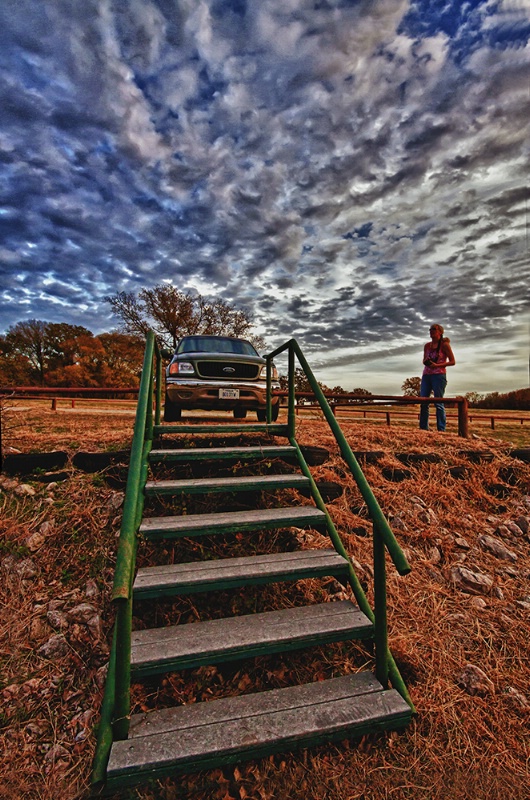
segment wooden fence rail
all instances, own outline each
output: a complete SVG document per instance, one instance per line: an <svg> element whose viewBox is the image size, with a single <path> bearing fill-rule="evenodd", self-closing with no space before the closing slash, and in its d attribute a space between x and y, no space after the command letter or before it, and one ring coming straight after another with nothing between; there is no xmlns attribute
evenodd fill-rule
<svg viewBox="0 0 530 800"><path fill-rule="evenodd" d="M76 408L76 399L104 399L108 401L122 402L127 399L136 399L139 388L129 387L52 387L18 386L16 387L0 387L0 397L15 399L36 399L51 398L51 409L57 411L57 401L62 398L70 398L72 408ZM418 412L397 411L377 408L378 405L403 406L434 402L434 398L376 395L363 395L351 393L339 394L325 394L334 414L338 408L353 413L362 414L364 419L369 415L385 415L386 423L390 427L392 417L407 417L418 416ZM467 399L463 397L443 398L445 407L457 407L457 414L447 418L458 418L458 435L468 438L469 434L469 423L489 421L491 429L495 429L495 421L507 421L518 422L522 425L526 422L530 422L530 416L516 415L518 416L470 414ZM296 392L297 400L313 400L315 395L311 392ZM370 404L371 408L356 408L355 404ZM287 397L287 391L274 392L281 397ZM305 406L300 404L296 406L297 412ZM121 399L115 396L120 395Z"/></svg>

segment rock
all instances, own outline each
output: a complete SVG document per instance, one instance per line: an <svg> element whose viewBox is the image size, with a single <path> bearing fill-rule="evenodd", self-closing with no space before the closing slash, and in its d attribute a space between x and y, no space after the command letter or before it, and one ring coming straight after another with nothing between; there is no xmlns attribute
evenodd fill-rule
<svg viewBox="0 0 530 800"><path fill-rule="evenodd" d="M48 622L52 627L56 629L63 630L68 627L68 621L65 614L58 610L48 610L46 617Z"/></svg>
<svg viewBox="0 0 530 800"><path fill-rule="evenodd" d="M525 600L517 600L516 603L517 606L525 610L530 610L530 602Z"/></svg>
<svg viewBox="0 0 530 800"><path fill-rule="evenodd" d="M528 516L522 515L518 517L515 523L524 534L528 534L530 531L530 517Z"/></svg>
<svg viewBox="0 0 530 800"><path fill-rule="evenodd" d="M509 528L506 525L502 524L495 529L495 533L497 536L501 536L503 538L511 539L511 536Z"/></svg>
<svg viewBox="0 0 530 800"><path fill-rule="evenodd" d="M55 634L48 639L38 650L38 654L50 659L57 659L62 658L68 654L69 650L69 646L67 641L63 634Z"/></svg>
<svg viewBox="0 0 530 800"><path fill-rule="evenodd" d="M504 600L504 594L500 586L495 586L492 591L492 594L496 597L501 600Z"/></svg>
<svg viewBox="0 0 530 800"><path fill-rule="evenodd" d="M523 532L519 525L514 522L510 521L509 521L505 523L505 527L510 531L510 533L517 537L520 537Z"/></svg>
<svg viewBox="0 0 530 800"><path fill-rule="evenodd" d="M45 536L38 532L36 532L29 537L26 541L26 545L31 552L35 552L44 544L45 540Z"/></svg>
<svg viewBox="0 0 530 800"><path fill-rule="evenodd" d="M88 603L82 603L67 612L67 617L69 621L86 625L95 638L100 638L101 634L101 620L95 607Z"/></svg>
<svg viewBox="0 0 530 800"><path fill-rule="evenodd" d="M432 564L439 564L442 558L442 555L438 547L434 546L429 550L428 559Z"/></svg>
<svg viewBox="0 0 530 800"><path fill-rule="evenodd" d="M469 550L470 546L466 539L462 537L456 537L455 540L455 544L459 547L465 550Z"/></svg>
<svg viewBox="0 0 530 800"><path fill-rule="evenodd" d="M97 670L95 677L95 681L98 688L103 689L106 681L109 666L107 662Z"/></svg>
<svg viewBox="0 0 530 800"><path fill-rule="evenodd" d="M409 530L406 524L401 517L402 516L397 515L397 516L391 518L391 524L392 528L399 530L405 531Z"/></svg>
<svg viewBox="0 0 530 800"><path fill-rule="evenodd" d="M468 663L457 677L457 681L458 685L471 695L485 696L489 694L494 694L494 685L483 670L476 666Z"/></svg>
<svg viewBox="0 0 530 800"><path fill-rule="evenodd" d="M487 603L486 602L483 598L478 596L475 596L471 598L470 603L471 606L477 609L483 609L487 607Z"/></svg>
<svg viewBox="0 0 530 800"><path fill-rule="evenodd" d="M15 494L19 496L35 496L36 492L29 484L19 484L15 490Z"/></svg>
<svg viewBox="0 0 530 800"><path fill-rule="evenodd" d="M478 537L478 541L482 548L491 553L496 557L501 559L508 560L513 562L517 561L517 555L512 551L505 547L505 545L499 540L487 535L482 535Z"/></svg>
<svg viewBox="0 0 530 800"><path fill-rule="evenodd" d="M86 584L85 591L85 597L90 598L97 597L99 594L99 590L97 585L94 579L89 579Z"/></svg>
<svg viewBox="0 0 530 800"><path fill-rule="evenodd" d="M530 702L527 697L527 696L510 686L505 689L505 693L510 699L512 703L515 707L519 709L526 710L530 709Z"/></svg>
<svg viewBox="0 0 530 800"><path fill-rule="evenodd" d="M493 585L493 579L491 576L475 572L463 567L457 566L450 569L450 578L456 588L467 593L477 595L486 595L491 592Z"/></svg>
<svg viewBox="0 0 530 800"><path fill-rule="evenodd" d="M16 489L19 485L17 481L13 479L10 479L4 476L0 476L0 487L6 491L12 491Z"/></svg>
<svg viewBox="0 0 530 800"><path fill-rule="evenodd" d="M501 575L507 575L510 577L515 578L519 577L519 573L518 570L513 567L509 566L503 568L495 571Z"/></svg>
<svg viewBox="0 0 530 800"><path fill-rule="evenodd" d="M46 537L50 535L54 531L55 525L54 521L50 520L42 523L38 531L34 533L26 540L26 544L30 551L34 552L40 548L44 544Z"/></svg>
<svg viewBox="0 0 530 800"><path fill-rule="evenodd" d="M410 497L411 502L420 506L424 508L426 508L426 503L419 497L414 495Z"/></svg>
<svg viewBox="0 0 530 800"><path fill-rule="evenodd" d="M56 744L50 748L44 757L45 768L47 773L55 769L56 770L65 769L69 765L71 758L70 753L63 746Z"/></svg>
<svg viewBox="0 0 530 800"><path fill-rule="evenodd" d="M418 513L418 520L423 523L429 525L434 523L437 518L435 513L432 509L428 508L421 508Z"/></svg>
<svg viewBox="0 0 530 800"><path fill-rule="evenodd" d="M120 508L123 504L124 500L124 494L120 492L113 492L110 496L107 504L108 508L116 510Z"/></svg>
<svg viewBox="0 0 530 800"><path fill-rule="evenodd" d="M15 563L14 568L21 580L30 580L36 577L38 573L37 568L33 560L27 558Z"/></svg>
<svg viewBox="0 0 530 800"><path fill-rule="evenodd" d="M49 636L51 632L49 627L45 621L40 618L36 618L31 621L29 634L32 641L38 641L43 640L45 636Z"/></svg>

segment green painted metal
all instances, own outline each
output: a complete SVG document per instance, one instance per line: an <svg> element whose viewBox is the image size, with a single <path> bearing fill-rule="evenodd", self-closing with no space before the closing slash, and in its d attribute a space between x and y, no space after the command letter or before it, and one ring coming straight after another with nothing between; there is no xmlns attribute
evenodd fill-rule
<svg viewBox="0 0 530 800"><path fill-rule="evenodd" d="M387 688L389 675L387 654L388 654L387 607L386 584L385 542L380 534L377 523L373 523L373 552L374 574L374 625L375 661L376 665L375 674L383 688Z"/></svg>
<svg viewBox="0 0 530 800"><path fill-rule="evenodd" d="M115 698L113 718L113 735L115 739L127 738L130 713L130 663L132 616L132 586L136 558L137 530L142 515L144 495L142 490L147 476L147 457L152 443L153 381L153 361L155 346L154 334L150 332L147 338L133 437L121 528L112 598L117 607L115 624L117 637L115 676Z"/></svg>
<svg viewBox="0 0 530 800"><path fill-rule="evenodd" d="M94 789L99 790L105 783L107 764L113 741L112 720L114 709L115 698L114 694L115 690L116 639L117 634L116 627L114 629L104 693L101 709L100 720L98 726L97 741L92 770L91 782Z"/></svg>
<svg viewBox="0 0 530 800"><path fill-rule="evenodd" d="M140 386L130 459L117 558L112 600L127 599L130 595L134 565L134 548L139 506L142 496L141 487L141 480L148 415L152 419L152 365L155 341L153 332L149 332L147 338L142 375Z"/></svg>
<svg viewBox="0 0 530 800"><path fill-rule="evenodd" d="M155 349L156 363L156 379L155 384L156 388L155 395L155 410L154 425L156 426L160 425L161 417L162 398L163 376L163 363L159 348L156 345Z"/></svg>
<svg viewBox="0 0 530 800"><path fill-rule="evenodd" d="M291 439L295 438L296 428L295 391L295 373L294 352L292 348L289 348L288 355L288 422L289 438Z"/></svg>
<svg viewBox="0 0 530 800"><path fill-rule="evenodd" d="M289 362L288 383L288 397L289 409L293 409L292 420L288 412L288 421L291 443L295 442L294 404L295 398L294 374L295 354L300 363L339 446L342 456L348 465L368 508L372 520L374 532L374 589L376 614L371 610L352 566L350 584L361 609L374 622L375 628L376 672L380 677L383 685L387 685L389 676L393 685L414 711L414 706L394 659L388 648L388 638L386 614L386 578L385 549L387 549L399 574L406 575L410 570L410 566L393 533L369 485L355 456L343 434L327 401L296 341L291 339L266 356L269 361L287 349ZM342 555L343 546L334 527L327 526L334 545ZM312 494L318 506L323 502L313 481ZM303 458L300 451L297 458L303 466Z"/></svg>
<svg viewBox="0 0 530 800"><path fill-rule="evenodd" d="M322 410L339 446L342 456L348 465L356 481L358 487L369 510L372 521L378 524L381 536L399 574L404 575L408 574L411 568L392 531L363 473L361 468L342 431L316 379L296 341L292 339L266 357L272 358L287 349L292 349L296 355L303 369Z"/></svg>
<svg viewBox="0 0 530 800"><path fill-rule="evenodd" d="M388 685L388 679L414 711L407 689L388 648L386 612L386 578L385 552L388 551L398 572L403 575L410 571L410 567L385 518L348 443L345 438L296 340L292 339L267 356L267 389L266 424L206 425L161 425L162 389L162 358L152 331L146 336L146 347L138 400L112 598L116 606L116 619L93 768L93 786L97 787L104 783L107 763L112 741L127 738L130 718L130 700L133 578L136 558L137 536L143 513L144 495L143 489L147 481L149 462L200 459L207 454L198 447L179 451L151 451L153 436L168 433L180 434L262 432L289 438L290 447L224 448L221 454L217 448L207 449L209 458L278 458L295 456L310 487L317 509L323 513L328 533L335 549L347 561L348 579L360 609L375 627L376 677L384 688ZM333 523L296 439L295 392L295 356L301 365L367 506L373 523L374 571L374 612L370 607L347 552ZM287 425L272 424L272 359L287 349L289 361ZM281 478L282 487L289 481L289 475ZM291 520L288 524L297 524L296 511Z"/></svg>

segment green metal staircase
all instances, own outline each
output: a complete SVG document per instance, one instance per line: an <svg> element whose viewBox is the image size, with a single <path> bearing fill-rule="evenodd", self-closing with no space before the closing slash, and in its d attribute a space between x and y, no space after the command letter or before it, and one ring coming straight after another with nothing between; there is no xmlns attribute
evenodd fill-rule
<svg viewBox="0 0 530 800"><path fill-rule="evenodd" d="M285 350L289 358L289 395L286 425L271 424L270 373L267 424L160 424L162 365L153 333L148 334L118 552L113 595L116 619L93 771L93 791L112 791L165 776L219 766L283 751L382 730L403 728L409 722L414 709L387 644L385 550L389 553L400 575L411 570L297 343L293 339L266 357L268 361ZM360 672L311 683L153 711L131 716L130 685L134 682L175 671L308 648L351 639L373 641L376 673ZM296 356L306 374L368 508L373 524L374 568L374 610L369 605L295 435L294 360ZM351 587L355 601L344 600L133 631L133 609L171 597L330 576ZM317 530L329 536L331 547L222 558L135 568L138 539L166 544L168 540L246 534L293 527ZM311 504L158 516L145 515L151 501L207 496L211 499L244 492L254 497L284 489L298 490ZM209 464L209 476L167 478L168 470ZM256 475L218 474L228 463L256 464ZM297 472L276 471L258 474L264 461L270 466L287 462L296 466ZM189 437L222 437L225 446L192 446L205 443ZM265 437L269 443L240 444L248 435ZM227 434L240 437L236 445L225 444ZM166 474L158 478L160 466Z"/></svg>

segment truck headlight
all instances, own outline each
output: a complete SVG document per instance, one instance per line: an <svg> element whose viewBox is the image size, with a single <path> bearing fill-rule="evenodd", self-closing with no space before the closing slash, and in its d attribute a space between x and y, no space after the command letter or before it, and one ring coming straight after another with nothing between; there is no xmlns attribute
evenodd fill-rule
<svg viewBox="0 0 530 800"><path fill-rule="evenodd" d="M278 378L278 373L277 369L273 363L271 371L271 376L272 380L277 380ZM259 378L262 379L266 379L267 373L267 369L266 365L263 365L260 371Z"/></svg>
<svg viewBox="0 0 530 800"><path fill-rule="evenodd" d="M169 365L168 375L189 374L194 374L194 368L192 363L183 361L181 362L177 361Z"/></svg>

